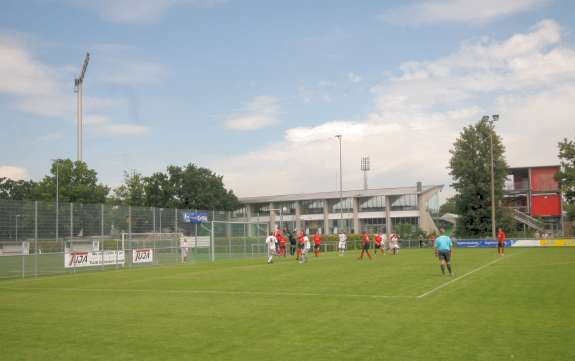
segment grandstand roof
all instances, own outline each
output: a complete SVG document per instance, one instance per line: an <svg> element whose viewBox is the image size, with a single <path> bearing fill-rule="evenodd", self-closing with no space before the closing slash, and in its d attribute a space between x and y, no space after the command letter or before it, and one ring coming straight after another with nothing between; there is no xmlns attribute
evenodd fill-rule
<svg viewBox="0 0 575 361"><path fill-rule="evenodd" d="M240 202L244 204L249 204L275 202L296 201L304 200L327 199L340 199L340 191L332 191L330 192L304 193L296 194L262 196L239 198ZM411 187L379 188L375 189L361 190L343 190L343 198L356 197L363 197L384 196L410 194L417 193L417 186ZM443 185L424 185L422 188L422 193L433 191L440 191L443 187Z"/></svg>

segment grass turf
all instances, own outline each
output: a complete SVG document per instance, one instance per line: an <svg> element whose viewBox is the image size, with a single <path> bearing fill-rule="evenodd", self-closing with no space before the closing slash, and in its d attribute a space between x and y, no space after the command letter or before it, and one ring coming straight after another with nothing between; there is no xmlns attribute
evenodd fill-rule
<svg viewBox="0 0 575 361"><path fill-rule="evenodd" d="M317 260L312 256L307 264L298 264L291 258L275 258L275 264L267 265L264 258L188 265L81 273L31 279L0 281L0 360L58 360L76 358L90 360L497 360L575 360L575 314L573 310L575 270L575 248L549 248L545 249L508 249L505 257L497 257L494 249L455 249L453 261L455 277L442 276L431 250L402 250L399 256L378 256L372 261L359 262L355 251L340 257L336 254L323 254Z"/></svg>

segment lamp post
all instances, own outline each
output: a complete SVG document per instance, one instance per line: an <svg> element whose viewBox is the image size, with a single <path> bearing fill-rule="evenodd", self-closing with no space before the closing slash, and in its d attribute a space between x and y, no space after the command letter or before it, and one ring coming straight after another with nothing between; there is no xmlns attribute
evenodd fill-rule
<svg viewBox="0 0 575 361"><path fill-rule="evenodd" d="M280 213L280 230L284 229L283 228L283 224L282 226L283 220L283 209L286 207L282 207L278 209L271 208L270 211L279 211Z"/></svg>
<svg viewBox="0 0 575 361"><path fill-rule="evenodd" d="M56 160L52 160L56 162L56 242L59 238L59 161L58 159Z"/></svg>
<svg viewBox="0 0 575 361"><path fill-rule="evenodd" d="M340 183L340 219L341 225L343 228L343 202L342 181L342 136L343 135L339 134L334 137L338 138L339 142L339 153Z"/></svg>
<svg viewBox="0 0 575 361"><path fill-rule="evenodd" d="M163 208L160 208L159 211L159 233L162 233L162 216Z"/></svg>
<svg viewBox="0 0 575 361"><path fill-rule="evenodd" d="M16 241L17 243L19 238L18 235L18 219L22 216L20 215L16 215L15 218L15 235Z"/></svg>
<svg viewBox="0 0 575 361"><path fill-rule="evenodd" d="M493 141L493 137L495 122L499 120L499 116L500 115L496 114L491 116L491 121L489 116L483 116L482 119L484 121L489 121L491 126L490 139L490 145L491 165L490 169L491 177L491 219L492 237L495 241L496 237L496 230L495 207L495 198L494 175L494 158Z"/></svg>

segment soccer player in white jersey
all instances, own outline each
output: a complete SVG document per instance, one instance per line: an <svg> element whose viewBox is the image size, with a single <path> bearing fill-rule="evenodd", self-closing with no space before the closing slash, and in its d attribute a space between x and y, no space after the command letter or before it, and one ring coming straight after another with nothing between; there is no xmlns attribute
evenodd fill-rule
<svg viewBox="0 0 575 361"><path fill-rule="evenodd" d="M270 233L268 237L266 238L267 252L268 258L267 262L268 264L272 263L273 256L276 254L276 246L277 240L273 233Z"/></svg>
<svg viewBox="0 0 575 361"><path fill-rule="evenodd" d="M342 256L343 256L346 248L347 238L346 234L342 231L344 230L340 230L338 237L339 237L339 241L338 245L339 255Z"/></svg>
<svg viewBox="0 0 575 361"><path fill-rule="evenodd" d="M304 246L301 258L300 259L300 263L304 263L307 262L307 254L310 250L311 248L311 244L309 238L307 234L305 234L304 239Z"/></svg>

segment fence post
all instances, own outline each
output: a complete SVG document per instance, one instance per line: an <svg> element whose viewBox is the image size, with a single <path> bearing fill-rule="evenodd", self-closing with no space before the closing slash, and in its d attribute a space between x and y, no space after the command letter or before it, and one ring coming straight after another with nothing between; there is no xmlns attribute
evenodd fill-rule
<svg viewBox="0 0 575 361"><path fill-rule="evenodd" d="M70 251L73 251L73 203L70 203ZM75 273L75 265L73 262L73 270Z"/></svg>
<svg viewBox="0 0 575 361"><path fill-rule="evenodd" d="M132 230L132 210L131 206L128 206L128 213L129 211L128 220L128 233L130 234L130 238L131 238Z"/></svg>
<svg viewBox="0 0 575 361"><path fill-rule="evenodd" d="M35 201L35 218L34 223L35 227L34 231L35 249L35 255L34 274L36 278L38 274L38 203L39 202Z"/></svg>
<svg viewBox="0 0 575 361"><path fill-rule="evenodd" d="M212 219L211 228L211 238L210 236L211 243L210 247L211 255L211 262L215 262L215 241L214 226L214 222Z"/></svg>
<svg viewBox="0 0 575 361"><path fill-rule="evenodd" d="M175 216L174 233L178 233L178 208L175 208L174 210L175 212Z"/></svg>

